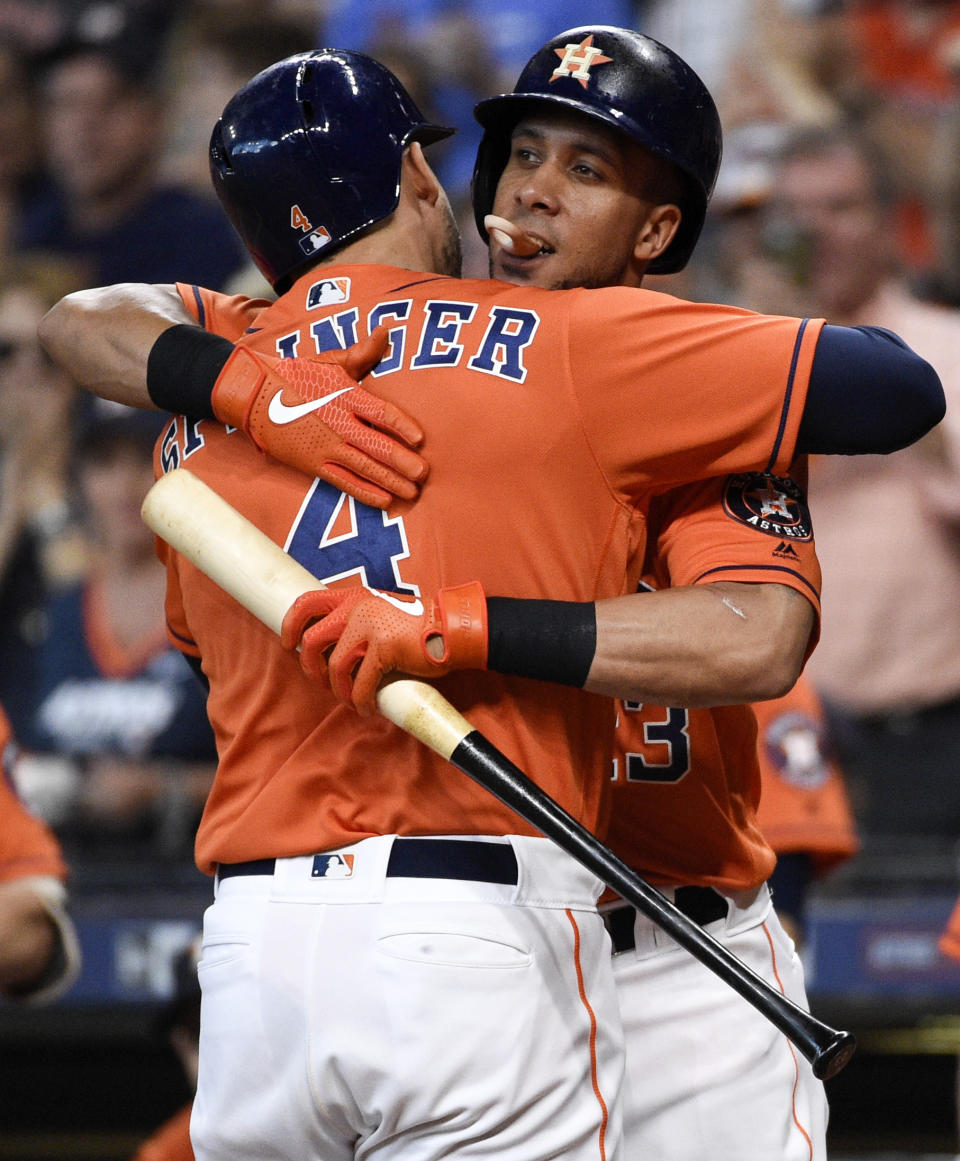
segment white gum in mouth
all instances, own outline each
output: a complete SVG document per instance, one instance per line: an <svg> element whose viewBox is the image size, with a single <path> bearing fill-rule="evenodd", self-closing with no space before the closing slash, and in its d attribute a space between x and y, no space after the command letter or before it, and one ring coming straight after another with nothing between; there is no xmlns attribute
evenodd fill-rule
<svg viewBox="0 0 960 1161"><path fill-rule="evenodd" d="M487 230L507 252L523 257L535 254L542 248L542 242L525 233L512 223L496 215L489 214L484 217L484 225Z"/></svg>

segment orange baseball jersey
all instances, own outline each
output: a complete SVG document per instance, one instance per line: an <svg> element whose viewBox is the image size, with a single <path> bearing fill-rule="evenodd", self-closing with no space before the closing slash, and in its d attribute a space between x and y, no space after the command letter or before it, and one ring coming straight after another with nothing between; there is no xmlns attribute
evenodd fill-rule
<svg viewBox="0 0 960 1161"><path fill-rule="evenodd" d="M390 348L370 380L374 391L394 399L424 424L431 475L419 498L380 513L266 458L239 432L177 418L157 442L157 472L185 466L201 477L326 584L356 583L428 598L440 587L480 580L489 594L586 602L632 592L639 580L646 537L645 511L653 492L685 480L756 469L784 472L791 460L820 322L762 316L735 308L694 304L640 289L549 291L435 276L390 267L342 266L308 273L276 303L227 297L184 285L179 292L202 326L266 352L295 357L349 344L382 322L390 329ZM209 873L215 864L324 851L377 834L536 833L504 805L383 718L362 720L325 687L310 683L273 635L185 561L159 546L169 569L167 612L172 639L200 659L212 685L207 708L218 739L219 768L197 836L197 864ZM586 826L601 827L616 704L582 691L488 672L445 677L437 685L468 720ZM277 392L273 421L298 413Z"/></svg>
<svg viewBox="0 0 960 1161"><path fill-rule="evenodd" d="M860 850L856 827L842 773L832 756L825 734L825 720L821 702L811 683L803 675L785 697L754 704L758 730L757 748L761 774L761 794L757 821L764 836L777 853L803 852L810 855L815 872L822 875Z"/></svg>
<svg viewBox="0 0 960 1161"><path fill-rule="evenodd" d="M609 844L620 857L655 883L711 885L727 890L757 886L768 878L775 864L775 853L758 824L757 812L761 791L756 718L748 704L705 708L662 707L621 702L616 737ZM806 463L800 460L785 478L749 472L687 486L655 498L649 509L650 539L642 590L722 581L782 583L804 594L819 612L820 574L805 495Z"/></svg>
<svg viewBox="0 0 960 1161"><path fill-rule="evenodd" d="M0 883L35 876L51 876L65 882L67 871L58 840L48 826L25 808L10 781L15 752L10 723L0 708L0 753L2 757L3 774L0 778L0 836Z"/></svg>

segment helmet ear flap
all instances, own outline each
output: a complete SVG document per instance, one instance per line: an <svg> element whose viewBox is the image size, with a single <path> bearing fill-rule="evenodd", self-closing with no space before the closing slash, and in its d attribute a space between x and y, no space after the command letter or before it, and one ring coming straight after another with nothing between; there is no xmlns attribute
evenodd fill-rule
<svg viewBox="0 0 960 1161"><path fill-rule="evenodd" d="M498 129L488 129L484 134L479 145L471 185L472 201L475 221L480 235L484 242L488 242L488 236L484 221L486 215L492 212L497 186L510 155L510 131L501 125Z"/></svg>

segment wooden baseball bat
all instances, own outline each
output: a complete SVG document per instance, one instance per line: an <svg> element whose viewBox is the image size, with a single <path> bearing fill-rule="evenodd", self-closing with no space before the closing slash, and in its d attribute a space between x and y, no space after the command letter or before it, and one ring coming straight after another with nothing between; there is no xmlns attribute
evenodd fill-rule
<svg viewBox="0 0 960 1161"><path fill-rule="evenodd" d="M651 920L762 1013L795 1044L822 1080L834 1076L847 1064L856 1047L851 1033L833 1029L785 997L677 908L668 898L643 880L477 731L434 687L421 680L399 678L386 681L377 694L379 712L457 767L557 844ZM322 583L191 472L180 467L155 482L142 505L142 515L148 526L277 634L285 613L301 592L322 587Z"/></svg>

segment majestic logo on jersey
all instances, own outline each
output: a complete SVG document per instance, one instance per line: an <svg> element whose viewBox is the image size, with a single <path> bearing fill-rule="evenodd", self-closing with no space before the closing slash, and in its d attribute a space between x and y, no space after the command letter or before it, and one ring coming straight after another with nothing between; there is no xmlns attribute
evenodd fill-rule
<svg viewBox="0 0 960 1161"><path fill-rule="evenodd" d="M589 34L581 43L568 43L561 49L553 49L562 62L549 77L549 84L562 76L569 76L579 81L582 87L586 89L591 78L590 69L598 65L611 62L613 58L605 56L600 49L593 46L593 35Z"/></svg>
<svg viewBox="0 0 960 1161"><path fill-rule="evenodd" d="M769 758L786 782L801 789L812 790L821 787L831 775L824 754L823 742L817 722L807 714L793 711L781 715L773 721L766 731L765 746Z"/></svg>
<svg viewBox="0 0 960 1161"><path fill-rule="evenodd" d="M723 506L729 516L768 535L795 541L809 541L812 536L812 525L804 493L793 479L759 473L730 475L724 489Z"/></svg>
<svg viewBox="0 0 960 1161"><path fill-rule="evenodd" d="M782 541L773 552L773 556L799 563L800 557L797 551L792 545L785 541Z"/></svg>
<svg viewBox="0 0 960 1161"><path fill-rule="evenodd" d="M354 868L355 855L351 854L332 854L314 856L311 876L330 879L343 879L352 877Z"/></svg>
<svg viewBox="0 0 960 1161"><path fill-rule="evenodd" d="M336 398L354 389L352 385L329 394L319 399L292 405L285 404L282 399L283 390L278 391L271 399L268 406L268 417L275 425L284 425L295 421L310 413L318 410Z"/></svg>
<svg viewBox="0 0 960 1161"><path fill-rule="evenodd" d="M350 278L324 278L319 282L315 282L307 292L307 310L315 310L319 306L334 306L339 302L350 302Z"/></svg>

